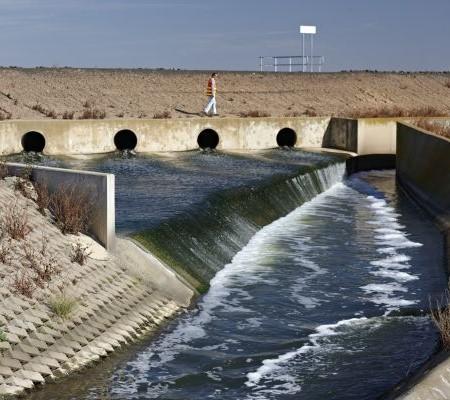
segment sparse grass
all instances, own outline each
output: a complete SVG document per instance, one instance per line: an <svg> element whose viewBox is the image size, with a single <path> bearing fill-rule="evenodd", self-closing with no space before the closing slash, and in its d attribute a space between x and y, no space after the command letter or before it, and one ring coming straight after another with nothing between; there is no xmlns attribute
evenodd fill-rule
<svg viewBox="0 0 450 400"><path fill-rule="evenodd" d="M365 118L388 117L439 117L449 115L443 111L439 110L434 107L428 106L417 108L412 109L408 109L397 106L383 106L367 109L353 110L346 114L347 117L354 118Z"/></svg>
<svg viewBox="0 0 450 400"><path fill-rule="evenodd" d="M89 228L94 207L94 200L87 191L80 187L73 185L75 186L63 186L50 196L49 209L55 218L55 222L63 234L76 234L80 232L85 233Z"/></svg>
<svg viewBox="0 0 450 400"><path fill-rule="evenodd" d="M2 230L9 235L12 239L17 240L23 240L32 230L29 224L27 211L24 207L20 207L16 204L14 204L9 206L4 212L0 222Z"/></svg>
<svg viewBox="0 0 450 400"><path fill-rule="evenodd" d="M0 342L5 342L7 341L7 337L3 329L4 328L0 328Z"/></svg>
<svg viewBox="0 0 450 400"><path fill-rule="evenodd" d="M168 119L172 118L171 113L168 111L162 111L164 112L156 113L153 116L154 119Z"/></svg>
<svg viewBox="0 0 450 400"><path fill-rule="evenodd" d="M77 263L81 266L85 264L91 253L92 252L88 251L88 247L85 247L81 245L82 244L78 242L72 249L72 251L70 255L70 260Z"/></svg>
<svg viewBox="0 0 450 400"><path fill-rule="evenodd" d="M75 309L78 303L76 299L66 297L65 295L61 295L51 299L48 305L51 311L57 316L64 320L69 318Z"/></svg>
<svg viewBox="0 0 450 400"><path fill-rule="evenodd" d="M72 111L65 111L62 115L62 119L67 120L72 120L74 117L74 112Z"/></svg>
<svg viewBox="0 0 450 400"><path fill-rule="evenodd" d="M251 117L252 118L266 117L270 117L270 115L268 112L264 111L254 110L249 111L241 112L239 115L240 117L245 118Z"/></svg>
<svg viewBox="0 0 450 400"><path fill-rule="evenodd" d="M414 123L418 127L436 134L450 139L450 126L446 126L442 124L427 120L420 120Z"/></svg>
<svg viewBox="0 0 450 400"><path fill-rule="evenodd" d="M436 308L433 308L433 304L430 303L431 317L434 323L438 329L440 333L441 339L442 344L445 349L450 349L450 312L449 293L447 289L440 299L435 304Z"/></svg>
<svg viewBox="0 0 450 400"><path fill-rule="evenodd" d="M100 110L96 108L86 108L79 117L79 119L104 119L106 116L106 112L102 110Z"/></svg>

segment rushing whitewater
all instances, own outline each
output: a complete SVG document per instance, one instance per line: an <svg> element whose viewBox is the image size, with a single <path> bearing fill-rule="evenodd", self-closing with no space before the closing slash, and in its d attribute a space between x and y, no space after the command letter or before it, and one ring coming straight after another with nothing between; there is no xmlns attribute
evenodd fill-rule
<svg viewBox="0 0 450 400"><path fill-rule="evenodd" d="M57 386L33 395L34 399L179 399L261 400L310 399L377 399L419 366L435 351L438 335L431 321L423 315L431 297L439 296L445 288L441 235L431 222L396 191L394 172L365 173L345 180L343 164L326 156L296 151L269 151L251 155L184 154L167 160L148 159L102 160L97 169L116 173L118 177L118 204L125 208L118 212L119 225L125 230L146 229L139 237L170 264L181 265L199 280L209 281L209 290L194 308L168 326L156 339L139 348L136 354L112 370L103 364L80 379L65 381L66 396ZM162 180L173 185L160 186Z"/></svg>
<svg viewBox="0 0 450 400"><path fill-rule="evenodd" d="M293 398L320 399L356 399L375 398L399 381L411 368L423 361L434 345L429 336L434 330L428 318L410 316L408 312L426 307L428 295L434 293L416 284L426 268L439 275L439 266L424 265L423 243L416 232L408 233L408 220L403 217L396 199L390 200L359 178L343 183L327 182L331 187L291 213L258 231L244 248L211 280L210 289L200 303L198 309L183 318L168 332L116 374L111 390L112 398L204 399L284 399ZM438 293L444 286L435 281L433 290ZM410 355L411 341L415 343L417 353ZM392 180L392 175L377 174ZM427 250L436 251L431 245Z"/></svg>

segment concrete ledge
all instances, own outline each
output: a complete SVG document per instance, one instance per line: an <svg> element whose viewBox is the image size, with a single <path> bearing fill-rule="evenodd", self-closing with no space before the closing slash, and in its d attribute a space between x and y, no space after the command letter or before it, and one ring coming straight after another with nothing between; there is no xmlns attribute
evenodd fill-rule
<svg viewBox="0 0 450 400"><path fill-rule="evenodd" d="M363 171L375 170L392 169L396 168L396 154L369 154L367 155L360 155L353 157L346 160L346 171L348 175Z"/></svg>
<svg viewBox="0 0 450 400"><path fill-rule="evenodd" d="M299 117L285 118L206 118L168 119L164 120L152 119L84 120L41 120L31 121L13 120L0 122L0 155L22 153L22 138L25 133L35 131L43 135L46 143L43 153L50 155L92 154L112 152L116 150L114 139L116 133L122 130L131 130L137 138L136 152L146 152L184 151L198 149L197 137L204 129L211 129L217 132L219 136L218 150L257 150L277 147L277 135L282 128L289 128L295 131L297 138L296 147L308 146L313 147L320 147L330 119L326 117L308 118Z"/></svg>
<svg viewBox="0 0 450 400"><path fill-rule="evenodd" d="M49 193L53 193L63 185L74 185L82 187L90 193L96 201L96 207L94 211L93 220L91 227L91 232L102 245L109 250L114 249L115 241L115 178L113 174L81 171L39 166L31 166L32 170L31 175L33 181L48 185ZM21 164L7 163L9 175L20 176L30 166Z"/></svg>

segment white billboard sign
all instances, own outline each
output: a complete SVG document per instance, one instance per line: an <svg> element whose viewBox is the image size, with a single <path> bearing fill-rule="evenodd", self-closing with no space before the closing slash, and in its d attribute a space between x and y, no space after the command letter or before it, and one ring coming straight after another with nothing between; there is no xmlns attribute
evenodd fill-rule
<svg viewBox="0 0 450 400"><path fill-rule="evenodd" d="M316 26L300 26L300 33L303 34L316 34Z"/></svg>

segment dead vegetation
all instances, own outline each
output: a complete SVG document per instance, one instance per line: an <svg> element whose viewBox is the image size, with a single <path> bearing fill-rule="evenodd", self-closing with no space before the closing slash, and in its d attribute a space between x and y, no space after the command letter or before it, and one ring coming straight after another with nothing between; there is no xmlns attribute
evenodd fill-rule
<svg viewBox="0 0 450 400"><path fill-rule="evenodd" d="M68 319L75 309L78 303L76 299L69 298L65 295L61 295L51 299L48 305L52 312L63 320Z"/></svg>
<svg viewBox="0 0 450 400"><path fill-rule="evenodd" d="M434 323L438 329L440 333L442 345L446 350L450 349L450 305L449 292L450 291L446 290L439 300L436 301L435 308L433 308L433 304L430 302L431 317Z"/></svg>
<svg viewBox="0 0 450 400"><path fill-rule="evenodd" d="M450 139L450 126L447 126L441 123L436 122L423 119L416 122L414 124L418 127L428 131L447 138Z"/></svg>
<svg viewBox="0 0 450 400"><path fill-rule="evenodd" d="M62 115L62 119L67 120L72 120L74 117L74 112L72 111L65 111Z"/></svg>
<svg viewBox="0 0 450 400"><path fill-rule="evenodd" d="M409 109L398 106L382 106L367 109L353 110L347 113L346 116L350 118L366 118L389 117L443 117L449 114L436 108L429 106L422 107L418 108L413 108Z"/></svg>
<svg viewBox="0 0 450 400"><path fill-rule="evenodd" d="M10 120L12 118L12 114L11 113L4 110L0 110L0 121L5 120Z"/></svg>
<svg viewBox="0 0 450 400"><path fill-rule="evenodd" d="M2 217L0 221L2 231L9 235L12 239L17 240L24 240L25 238L32 230L31 226L29 225L28 216L27 210L15 203L4 211Z"/></svg>
<svg viewBox="0 0 450 400"><path fill-rule="evenodd" d="M450 88L450 80L448 80L444 85L445 87Z"/></svg>
<svg viewBox="0 0 450 400"><path fill-rule="evenodd" d="M71 262L77 263L82 266L86 263L91 253L92 252L88 251L88 247L82 245L81 243L77 242L75 246L72 249L72 253L71 251L70 258Z"/></svg>
<svg viewBox="0 0 450 400"><path fill-rule="evenodd" d="M106 112L102 110L95 108L85 108L82 113L79 117L79 119L104 119L106 116Z"/></svg>
<svg viewBox="0 0 450 400"><path fill-rule="evenodd" d="M164 112L156 113L153 115L153 119L169 119L173 117L169 111L162 111Z"/></svg>
<svg viewBox="0 0 450 400"><path fill-rule="evenodd" d="M270 114L268 112L264 111L255 110L251 110L249 111L245 111L240 113L239 116L243 118L248 118L248 117L252 118L269 117L270 117Z"/></svg>
<svg viewBox="0 0 450 400"><path fill-rule="evenodd" d="M54 218L56 224L63 234L69 234L86 233L90 225L94 207L94 200L87 191L75 185L70 186L63 186L50 196L49 206L48 207Z"/></svg>
<svg viewBox="0 0 450 400"><path fill-rule="evenodd" d="M40 104L38 103L34 104L36 105L31 106L31 109L40 113L44 115L49 118L56 119L57 119L57 114L54 110L48 109L47 109Z"/></svg>
<svg viewBox="0 0 450 400"><path fill-rule="evenodd" d="M46 210L49 208L51 196L50 196L47 184L42 182L36 182L34 183L34 187L36 194L36 201L35 199L38 209L38 211L43 215L45 215Z"/></svg>

